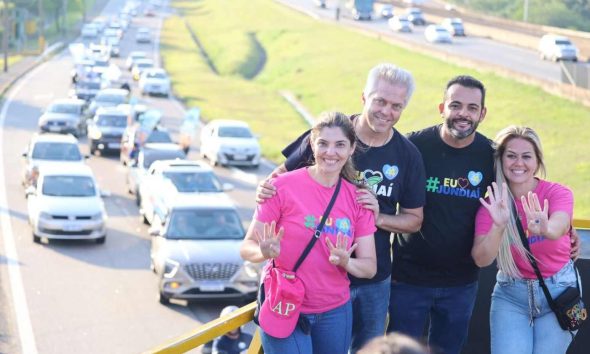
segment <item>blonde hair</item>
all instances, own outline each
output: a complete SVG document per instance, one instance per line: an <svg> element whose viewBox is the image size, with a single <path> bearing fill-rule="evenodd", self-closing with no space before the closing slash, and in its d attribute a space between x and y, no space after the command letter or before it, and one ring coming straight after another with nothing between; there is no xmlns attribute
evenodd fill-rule
<svg viewBox="0 0 590 354"><path fill-rule="evenodd" d="M507 144L514 139L522 139L532 144L538 165L534 173L536 177L539 174L544 178L546 170L544 165L542 148L540 138L534 130L528 127L511 125L501 130L496 136L494 140L495 147L494 160L496 178L496 182L500 185L507 182L506 178L503 172L502 156L505 154ZM513 210L514 197L509 188L508 190L510 201L509 207L511 210L509 221L501 242L497 258L498 268L503 272L511 277L520 278L521 274L514 261L511 250L511 246L514 246L518 254L526 259L528 252L521 241L517 225L520 221L512 210Z"/></svg>
<svg viewBox="0 0 590 354"><path fill-rule="evenodd" d="M312 127L310 135L310 144L313 144L318 137L321 131L325 128L337 127L341 129L345 136L349 141L352 147L354 147L356 140L356 136L353 124L350 118L344 114L339 112L324 112L320 114L317 123ZM360 185L356 178L356 169L352 160L352 157L348 157L346 162L341 171L341 176L348 181L356 185Z"/></svg>
<svg viewBox="0 0 590 354"><path fill-rule="evenodd" d="M415 85L413 77L410 72L391 63L381 63L372 68L369 72L363 93L365 98L369 98L369 96L375 92L378 83L382 80L390 84L390 85L406 87L406 95L404 99L404 108L408 104L415 89Z"/></svg>

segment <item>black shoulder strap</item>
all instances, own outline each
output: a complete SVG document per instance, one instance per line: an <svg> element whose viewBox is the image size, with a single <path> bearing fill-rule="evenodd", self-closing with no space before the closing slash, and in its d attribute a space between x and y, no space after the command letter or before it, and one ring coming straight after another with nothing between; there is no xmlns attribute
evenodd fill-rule
<svg viewBox="0 0 590 354"><path fill-rule="evenodd" d="M555 312L557 308L553 299L545 283L535 258L533 256L524 230L522 226L520 218L519 219L517 211L514 201L512 204L512 211L514 214L516 221L517 227L521 241L524 247L527 251L527 257L531 265L534 270L537 277L540 285L551 309ZM578 278L576 273L576 280L578 288L579 288Z"/></svg>
<svg viewBox="0 0 590 354"><path fill-rule="evenodd" d="M294 267L293 272L296 272L297 270L309 253L317 240L318 240L320 236L326 220L334 204L340 189L342 177L339 177L335 190L329 203L324 213L318 226L317 226L313 236L298 260Z"/></svg>

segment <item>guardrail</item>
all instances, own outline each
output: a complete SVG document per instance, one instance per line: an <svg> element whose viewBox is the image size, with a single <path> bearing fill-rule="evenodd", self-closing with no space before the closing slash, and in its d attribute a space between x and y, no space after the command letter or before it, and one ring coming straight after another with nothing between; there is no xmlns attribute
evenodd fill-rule
<svg viewBox="0 0 590 354"><path fill-rule="evenodd" d="M144 352L144 354L175 354L184 353L203 345L228 332L248 323L253 319L256 303L253 302L229 314L209 322L200 326L194 330L180 336L154 348ZM263 354L263 352L258 328L254 334L253 339L247 352L249 354ZM585 232L590 231L590 219L574 219L573 225L577 228ZM589 286L586 281L584 287ZM590 244L585 245L590 248Z"/></svg>

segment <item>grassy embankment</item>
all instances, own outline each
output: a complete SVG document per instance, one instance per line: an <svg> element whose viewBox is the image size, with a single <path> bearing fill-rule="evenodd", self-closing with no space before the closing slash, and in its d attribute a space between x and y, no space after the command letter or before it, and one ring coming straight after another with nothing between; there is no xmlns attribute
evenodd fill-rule
<svg viewBox="0 0 590 354"><path fill-rule="evenodd" d="M487 70L475 71L412 52L337 26L316 21L269 0L177 0L172 3L192 27L219 73L214 74L199 53L180 17L171 17L166 21L162 34L162 54L166 68L172 75L175 93L189 106L200 106L205 119L231 117L248 121L260 137L266 157L281 162L280 148L306 128L305 122L278 94L278 90L290 90L314 114L327 110L337 109L346 113L358 112L362 108L360 97L368 69L379 62L392 62L411 71L415 75L417 90L397 127L403 133L441 122L437 109L447 80L456 75L465 73L476 76L486 84L488 115L478 130L492 138L498 130L510 124L527 124L540 133L544 146L549 179L564 183L573 189L576 197L576 218L590 218L590 160L588 156L590 135L590 109L544 92L539 88L500 77ZM252 78L253 64L266 57L260 73ZM264 52L260 52L256 39Z"/></svg>

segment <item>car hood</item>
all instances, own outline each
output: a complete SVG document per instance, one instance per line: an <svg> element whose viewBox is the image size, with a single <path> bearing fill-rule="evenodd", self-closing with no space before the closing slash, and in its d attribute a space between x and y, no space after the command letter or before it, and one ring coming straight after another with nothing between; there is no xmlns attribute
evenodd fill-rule
<svg viewBox="0 0 590 354"><path fill-rule="evenodd" d="M43 123L49 121L70 121L77 122L80 120L80 116L75 114L59 113L44 113L39 119L39 123Z"/></svg>
<svg viewBox="0 0 590 354"><path fill-rule="evenodd" d="M48 213L54 215L93 215L103 211L103 205L101 200L98 196L86 197L63 197L47 196L41 195L39 198L39 211Z"/></svg>
<svg viewBox="0 0 590 354"><path fill-rule="evenodd" d="M44 167L49 166L64 166L65 164L64 170L67 170L67 165L70 164L77 164L84 163L84 159L73 161L53 160L49 160L31 159L31 161L29 165L28 166L30 170L33 166L37 166L41 171Z"/></svg>
<svg viewBox="0 0 590 354"><path fill-rule="evenodd" d="M258 149L259 147L258 141L256 139L234 138L219 138L220 145L225 147L248 148L254 148Z"/></svg>
<svg viewBox="0 0 590 354"><path fill-rule="evenodd" d="M165 245L162 250L164 257L174 260L182 264L214 262L239 263L243 263L240 253L241 238L233 240L166 240Z"/></svg>

